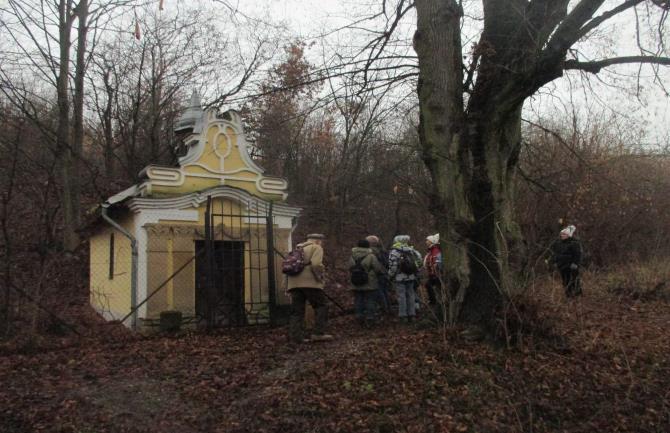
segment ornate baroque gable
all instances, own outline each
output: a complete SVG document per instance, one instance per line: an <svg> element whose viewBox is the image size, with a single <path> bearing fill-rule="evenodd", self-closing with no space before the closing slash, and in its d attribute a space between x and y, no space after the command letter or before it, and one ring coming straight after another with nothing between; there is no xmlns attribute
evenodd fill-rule
<svg viewBox="0 0 670 433"><path fill-rule="evenodd" d="M142 174L147 180L139 186L141 196L151 196L155 197L181 195L225 185L246 191L255 196L274 201L287 199L287 183L284 179L264 175L264 170L253 161L249 153L249 144L246 140L239 114L235 111L231 110L219 115L215 109L201 110L198 103L196 107L190 107L186 112L188 127L192 132L184 141L187 150L185 155L179 159L179 167L169 167L150 165L143 170Z"/></svg>

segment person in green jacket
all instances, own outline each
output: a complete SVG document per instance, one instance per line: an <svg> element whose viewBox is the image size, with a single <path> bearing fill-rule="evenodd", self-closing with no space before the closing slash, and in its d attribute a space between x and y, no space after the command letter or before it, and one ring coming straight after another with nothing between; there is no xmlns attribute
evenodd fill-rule
<svg viewBox="0 0 670 433"><path fill-rule="evenodd" d="M386 270L378 260L371 248L368 240L363 239L358 242L356 247L352 248L352 254L349 260L350 280L350 288L353 292L355 297L355 312L357 320L362 326L367 327L371 326L377 319L377 314L376 307L378 295L378 274L383 274Z"/></svg>

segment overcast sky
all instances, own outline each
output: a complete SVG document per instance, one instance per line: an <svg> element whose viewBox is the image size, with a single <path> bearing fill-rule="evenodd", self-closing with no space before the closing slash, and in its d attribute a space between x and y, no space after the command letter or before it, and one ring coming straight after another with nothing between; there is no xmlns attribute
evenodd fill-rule
<svg viewBox="0 0 670 433"><path fill-rule="evenodd" d="M526 115L556 118L570 113L574 106L581 115L590 110L601 117L614 113L626 118L633 124L644 128L648 133L647 142L667 142L670 129L670 99L659 85L654 84L650 66L646 65L640 71L641 80L637 80L638 69L634 66L622 66L607 69L595 78L591 75L588 81L583 80L579 72L571 72L561 79L556 80L526 102ZM382 0L227 0L249 16L261 17L269 22L284 24L289 28L284 32L287 44L297 37L310 44L314 43L306 53L313 64L319 66L323 60L337 51L342 54L369 39L371 34L362 35L350 30L334 31L378 9ZM617 51L617 55L638 55L639 51L636 45L634 15L628 12L615 20L608 21L607 26L598 29L597 35L589 39L589 43L579 45L581 58L600 59L610 54L615 46L623 47ZM410 14L397 32L408 39L401 44L410 56L415 54L407 45L415 26L414 15ZM464 46L468 47L477 40L467 40L477 34L476 20L465 24ZM659 67L661 80L670 88L670 67ZM208 0L199 0L201 5L216 9L219 13L227 13L225 9ZM178 0L164 0L166 14L174 11ZM375 23L362 22L359 27L376 28ZM607 10L620 0L610 0L605 3ZM670 24L668 19L663 30L670 35ZM129 27L134 23L133 14L129 12ZM0 46L7 45L8 41L0 41ZM475 7L481 2L469 1ZM413 88L407 86L407 93L413 92ZM189 7L198 6L189 0ZM247 35L239 34L238 38L245 39Z"/></svg>
<svg viewBox="0 0 670 433"><path fill-rule="evenodd" d="M583 80L578 72L571 72L564 77L555 81L528 102L526 106L527 112L535 112L547 116L555 116L557 112L570 112L572 103L584 113L587 109L604 116L608 111L628 118L636 125L645 126L649 133L648 142L661 141L666 142L670 131L670 99L659 86L653 83L653 75L649 66L643 67L641 72L642 80L636 80L637 67L623 67L610 68L601 74L607 85L598 79ZM351 21L352 16L370 10L365 1L335 0L262 0L254 2L244 2L256 12L266 10L273 19L284 21L296 35L309 39L320 35L324 32L344 25ZM582 44L580 48L584 54L596 59L603 58L614 46L618 46L617 55L638 55L639 51L636 45L634 15L630 12L610 22L600 31L596 40L588 45ZM666 85L670 87L670 67L660 67L660 74ZM331 41L347 39L341 35L329 35ZM606 9L611 8L613 2L606 2ZM313 47L311 54L316 58L317 54ZM406 24L413 27L415 23L410 21ZM621 88L612 89L611 84ZM667 22L665 30L670 31Z"/></svg>

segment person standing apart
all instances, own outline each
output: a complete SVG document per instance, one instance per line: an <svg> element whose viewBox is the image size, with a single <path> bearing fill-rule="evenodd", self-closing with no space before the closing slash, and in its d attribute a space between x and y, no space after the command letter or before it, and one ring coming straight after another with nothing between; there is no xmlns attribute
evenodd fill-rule
<svg viewBox="0 0 670 433"><path fill-rule="evenodd" d="M552 261L556 266L560 274L565 291L566 296L570 298L578 296L582 294L581 282L579 276L579 270L582 259L582 246L580 241L574 237L576 230L575 225L569 225L559 232L559 239L554 242L551 247L552 257Z"/></svg>
<svg viewBox="0 0 670 433"><path fill-rule="evenodd" d="M417 274L422 261L421 255L413 248L409 245L410 237L406 235L399 235L394 238L392 248L389 255L389 269L388 273L389 277L395 284L398 301L398 314L402 322L410 322L414 320L416 313L416 305L415 307L416 295L415 286L417 279Z"/></svg>
<svg viewBox="0 0 670 433"><path fill-rule="evenodd" d="M324 292L324 280L325 268L323 264L323 249L322 244L325 236L321 234L308 234L305 242L297 245L303 252L304 269L298 275L288 275L287 290L291 298L291 313L289 323L289 338L291 342L297 343L313 341L325 341L332 340L333 336L325 333L327 325L328 313L326 298ZM315 324L313 333L309 339L304 338L304 327L306 302L310 303L315 312Z"/></svg>

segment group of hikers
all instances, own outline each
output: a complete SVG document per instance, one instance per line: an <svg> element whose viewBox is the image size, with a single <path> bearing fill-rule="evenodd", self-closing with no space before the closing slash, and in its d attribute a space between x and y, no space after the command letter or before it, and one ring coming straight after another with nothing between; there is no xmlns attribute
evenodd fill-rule
<svg viewBox="0 0 670 433"><path fill-rule="evenodd" d="M371 235L361 240L352 250L352 255L349 260L350 288L353 292L355 312L358 322L364 326L372 326L379 318L378 311L390 313L391 309L390 288L394 285L398 307L398 316L402 322L410 322L414 320L419 302L417 292L420 282L419 272L423 268L431 281L440 278L442 258L439 242L439 235L432 235L425 240L429 250L425 258L409 244L411 238L406 235L395 236L390 252L384 251L382 244L377 236ZM434 290L435 284L429 288L429 303L436 304L436 298Z"/></svg>
<svg viewBox="0 0 670 433"><path fill-rule="evenodd" d="M362 327L370 327L381 319L381 313L392 314L391 287L395 288L397 315L402 323L412 323L422 305L418 293L422 280L427 296L428 310L435 311L435 306L444 303L441 278L443 262L439 233L425 237L426 254L422 256L410 243L410 235L395 235L390 251L386 252L378 236L370 235L358 241L351 254L348 264L349 274L349 287L354 296L354 309L357 321ZM287 276L287 290L291 298L291 313L289 321L289 341L296 343L333 340L333 336L326 333L328 317L327 298L324 292L323 234L314 233L307 235L306 241L297 245L282 263L282 270ZM567 298L582 294L579 272L582 256L582 245L575 236L576 226L570 225L561 230L559 237L550 247L551 261L560 273ZM315 322L311 335L306 336L304 326L305 308L308 301L315 311Z"/></svg>

